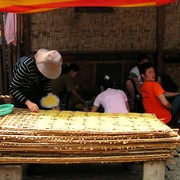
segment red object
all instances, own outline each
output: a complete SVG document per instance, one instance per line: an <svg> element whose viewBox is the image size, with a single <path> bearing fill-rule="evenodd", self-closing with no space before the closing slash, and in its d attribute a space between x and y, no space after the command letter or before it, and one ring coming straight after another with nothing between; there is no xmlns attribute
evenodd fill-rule
<svg viewBox="0 0 180 180"><path fill-rule="evenodd" d="M54 9L66 7L131 7L150 6L159 6L173 2L175 2L175 0L41 0L35 1L23 0L25 1L19 0L2 0L4 1L0 1L0 11L3 12L25 13L34 13L38 12L47 11Z"/></svg>

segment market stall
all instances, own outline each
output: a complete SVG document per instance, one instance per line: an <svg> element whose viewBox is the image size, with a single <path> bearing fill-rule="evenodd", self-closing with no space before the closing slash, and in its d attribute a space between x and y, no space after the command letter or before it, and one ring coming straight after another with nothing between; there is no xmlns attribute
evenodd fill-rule
<svg viewBox="0 0 180 180"><path fill-rule="evenodd" d="M161 180L164 175L164 161L172 157L173 157L173 152L180 141L180 138L176 132L164 124L153 115L151 114L140 114L136 113L122 114L94 113L90 112L68 111L48 110L50 111L42 110L38 113L32 113L25 109L14 109L12 113L1 118L0 123L0 164L8 165L9 164L13 164L12 169L16 167L17 164L56 164L79 163L110 163L133 162L144 162L144 179L146 179L150 176L156 175Z"/></svg>

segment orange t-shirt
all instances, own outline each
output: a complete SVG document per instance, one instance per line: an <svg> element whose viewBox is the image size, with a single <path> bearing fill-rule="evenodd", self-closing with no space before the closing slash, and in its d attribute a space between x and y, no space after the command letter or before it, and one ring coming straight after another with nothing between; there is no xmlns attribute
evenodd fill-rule
<svg viewBox="0 0 180 180"><path fill-rule="evenodd" d="M158 119L162 120L166 125L169 121L170 121L172 116L170 111L164 107L161 103L158 98L158 96L165 93L165 92L159 83L155 82L144 82L141 88L141 91L143 103L146 113L152 113L156 115Z"/></svg>

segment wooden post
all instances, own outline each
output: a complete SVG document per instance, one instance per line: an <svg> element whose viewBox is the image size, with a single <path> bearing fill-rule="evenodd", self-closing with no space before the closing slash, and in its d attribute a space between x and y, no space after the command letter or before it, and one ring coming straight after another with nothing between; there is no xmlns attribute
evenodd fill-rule
<svg viewBox="0 0 180 180"><path fill-rule="evenodd" d="M165 5L163 6L157 7L157 58L156 67L157 67L156 69L158 74L161 75L163 73L164 67L164 38L165 22Z"/></svg>
<svg viewBox="0 0 180 180"><path fill-rule="evenodd" d="M92 82L94 82L93 87L95 90L96 88L97 83L96 85L97 81L96 77L97 75L97 64L95 63L93 63L93 78L92 76L93 80Z"/></svg>
<svg viewBox="0 0 180 180"><path fill-rule="evenodd" d="M165 165L164 161L154 161L150 162L144 162L144 169L143 176L143 180L154 180L152 179L159 180L164 180L165 178Z"/></svg>
<svg viewBox="0 0 180 180"><path fill-rule="evenodd" d="M2 82L3 89L2 87L3 92L5 91L6 93L8 89L7 86L8 86L7 83L8 78L7 77L7 58L5 38L4 26L3 13L1 13L0 20L1 28L1 32L2 48L2 64L1 64L3 68L1 68L2 72L1 71L3 78L3 84Z"/></svg>
<svg viewBox="0 0 180 180"><path fill-rule="evenodd" d="M3 180L22 180L22 166L20 165L0 165L0 173L1 171L0 175L0 179Z"/></svg>
<svg viewBox="0 0 180 180"><path fill-rule="evenodd" d="M3 91L3 71L2 64L3 59L2 55L3 57L1 45L0 47L0 64L1 62L0 67L0 95ZM3 19L3 13L0 13L0 32L1 34L1 29L4 28L3 22L4 24ZM1 36L1 43L0 46L2 43L2 33Z"/></svg>
<svg viewBox="0 0 180 180"><path fill-rule="evenodd" d="M30 26L31 22L30 16L29 14L25 14L24 16L23 14L23 27L24 25L23 34L23 38L24 54L26 55L30 55L31 53L31 42L30 38L31 40L30 35L31 33L30 32L31 24Z"/></svg>
<svg viewBox="0 0 180 180"><path fill-rule="evenodd" d="M125 63L121 63L120 65L121 73L120 71L121 75L120 73L121 80L120 82L121 88L120 86L121 89L125 88L124 85L125 79L124 75L125 73L124 69L125 71Z"/></svg>

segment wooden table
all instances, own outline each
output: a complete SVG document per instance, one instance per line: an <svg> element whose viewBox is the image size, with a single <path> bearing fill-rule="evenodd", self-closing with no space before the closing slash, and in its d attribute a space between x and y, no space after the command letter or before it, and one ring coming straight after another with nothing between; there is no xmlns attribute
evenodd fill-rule
<svg viewBox="0 0 180 180"><path fill-rule="evenodd" d="M144 170L143 179L148 180L152 179L161 180L165 177L165 161L173 156L173 152L180 142L180 138L177 132L176 132L157 119L154 115L133 113L125 114L91 113L75 111L42 110L38 113L33 113L26 109L17 109L15 108L11 114L1 117L0 122L0 168L1 170L0 179L4 179L8 176L13 179L22 179L22 164L56 164L79 163L112 163L135 162L144 162Z"/></svg>

